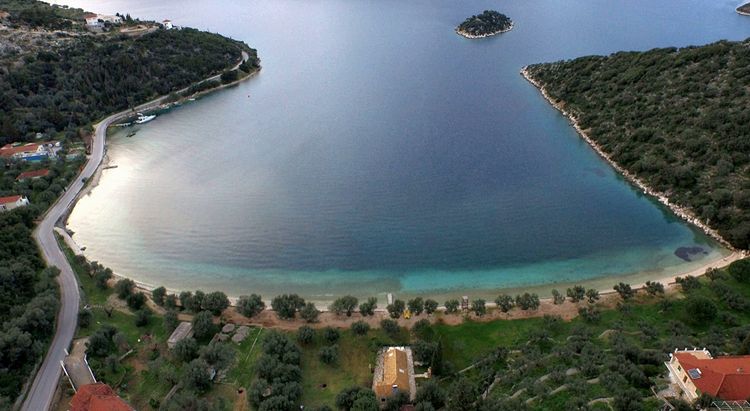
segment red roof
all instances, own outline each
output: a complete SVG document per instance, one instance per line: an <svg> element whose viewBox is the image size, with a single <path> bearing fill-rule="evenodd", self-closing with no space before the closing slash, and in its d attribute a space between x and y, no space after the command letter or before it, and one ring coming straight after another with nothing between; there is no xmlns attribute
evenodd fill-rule
<svg viewBox="0 0 750 411"><path fill-rule="evenodd" d="M3 204L14 203L20 199L21 199L22 196L18 195L13 195L15 196L0 197L0 204Z"/></svg>
<svg viewBox="0 0 750 411"><path fill-rule="evenodd" d="M73 397L70 403L70 411L133 411L134 409L127 404L118 396L114 392L108 385L101 383L82 385Z"/></svg>
<svg viewBox="0 0 750 411"><path fill-rule="evenodd" d="M7 144L0 149L0 157L10 157L17 153L30 152L36 152L40 144L34 143L28 143L22 145L14 146Z"/></svg>
<svg viewBox="0 0 750 411"><path fill-rule="evenodd" d="M750 356L727 356L711 359L701 359L697 358L689 352L677 352L675 354L684 370L699 369L699 378L690 378L697 388L702 392L727 401L747 400L750 396Z"/></svg>
<svg viewBox="0 0 750 411"><path fill-rule="evenodd" d="M24 172L20 174L17 178L17 180L22 180L31 178L42 177L49 175L49 170L47 169L39 169L41 170L36 170Z"/></svg>
<svg viewBox="0 0 750 411"><path fill-rule="evenodd" d="M95 13L88 12L83 15L84 19L96 17L99 15Z"/></svg>

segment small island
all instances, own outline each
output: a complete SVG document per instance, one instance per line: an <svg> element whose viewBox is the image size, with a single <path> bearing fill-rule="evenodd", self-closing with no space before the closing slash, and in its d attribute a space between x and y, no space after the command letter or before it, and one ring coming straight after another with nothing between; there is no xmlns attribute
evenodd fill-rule
<svg viewBox="0 0 750 411"><path fill-rule="evenodd" d="M510 18L503 14L493 10L485 10L483 13L469 17L456 28L456 33L467 38L474 39L487 37L506 32L513 28L513 23Z"/></svg>
<svg viewBox="0 0 750 411"><path fill-rule="evenodd" d="M736 8L736 12L741 15L750 16L750 3L746 3Z"/></svg>

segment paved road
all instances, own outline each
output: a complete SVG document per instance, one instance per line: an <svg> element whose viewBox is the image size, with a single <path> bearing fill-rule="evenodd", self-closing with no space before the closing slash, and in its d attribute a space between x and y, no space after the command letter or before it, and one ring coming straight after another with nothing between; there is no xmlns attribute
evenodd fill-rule
<svg viewBox="0 0 750 411"><path fill-rule="evenodd" d="M78 177L47 212L34 231L33 235L39 246L48 266L56 266L62 271L58 279L60 287L60 310L58 314L55 333L48 351L20 410L27 411L40 411L49 409L61 372L61 362L65 356L65 351L69 346L75 333L80 299L79 289L75 275L63 252L59 247L53 233L53 228L73 203L84 185L82 179L91 178L101 163L104 153L106 130L111 124L139 111L145 111L162 103L168 96L164 96L130 110L111 115L94 126L95 128L90 157L83 170ZM243 50L242 61L248 60L249 56ZM213 76L208 80L220 77ZM233 70L238 68L238 63Z"/></svg>

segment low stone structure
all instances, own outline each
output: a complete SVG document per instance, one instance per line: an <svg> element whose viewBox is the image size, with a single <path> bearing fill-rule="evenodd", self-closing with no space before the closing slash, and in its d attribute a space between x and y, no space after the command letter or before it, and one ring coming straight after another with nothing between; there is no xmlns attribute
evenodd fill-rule
<svg viewBox="0 0 750 411"><path fill-rule="evenodd" d="M173 349L177 342L182 340L193 336L193 328L191 322L181 322L174 331L173 331L168 340L167 343L169 349Z"/></svg>

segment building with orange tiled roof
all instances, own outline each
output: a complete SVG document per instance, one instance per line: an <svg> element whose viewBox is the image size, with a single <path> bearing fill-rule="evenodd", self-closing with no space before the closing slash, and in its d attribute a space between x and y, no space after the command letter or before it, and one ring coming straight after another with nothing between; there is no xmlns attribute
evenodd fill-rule
<svg viewBox="0 0 750 411"><path fill-rule="evenodd" d="M665 363L669 372L670 379L678 389L680 397L692 402L699 398L704 393L725 401L741 401L750 399L750 355L744 356L725 356L713 358L708 350L704 349L678 350L670 354L670 361Z"/></svg>
<svg viewBox="0 0 750 411"><path fill-rule="evenodd" d="M383 363L382 378L378 381L374 381L374 390L377 398L382 402L391 396L398 392L404 392L410 396L410 379L408 358L406 350L401 347L388 347L383 354Z"/></svg>
<svg viewBox="0 0 750 411"><path fill-rule="evenodd" d="M41 170L37 170L27 171L22 173L15 179L19 181L20 181L28 179L35 179L48 176L50 171L47 169L39 169Z"/></svg>
<svg viewBox="0 0 750 411"><path fill-rule="evenodd" d="M21 143L7 144L0 148L0 157L10 159L10 158L29 161L38 161L47 158L52 158L56 157L58 151L62 150L62 144L58 141L47 141L49 142L35 143Z"/></svg>
<svg viewBox="0 0 750 411"><path fill-rule="evenodd" d="M70 411L134 411L134 409L118 396L107 384L101 383L94 383L81 386L73 397L70 403Z"/></svg>
<svg viewBox="0 0 750 411"><path fill-rule="evenodd" d="M15 196L0 197L0 212L9 211L19 207L27 206L29 204L29 200L24 196L18 195L13 195Z"/></svg>

